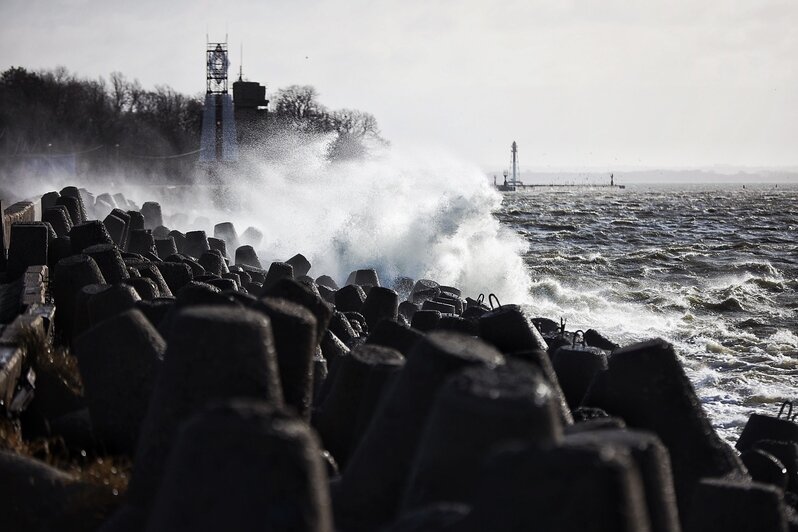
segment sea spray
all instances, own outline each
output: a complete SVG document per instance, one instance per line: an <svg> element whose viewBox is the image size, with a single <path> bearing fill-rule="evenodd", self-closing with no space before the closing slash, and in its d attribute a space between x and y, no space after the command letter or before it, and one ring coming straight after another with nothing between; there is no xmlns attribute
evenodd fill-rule
<svg viewBox="0 0 798 532"><path fill-rule="evenodd" d="M493 218L492 212L500 207L501 197L490 187L483 174L476 166L439 154L408 153L389 148L364 159L329 162L323 139L297 145L278 160L249 159L251 171L239 175L233 170L221 174L226 202L209 209L216 198L206 197L202 211L206 217L217 220L232 219L240 230L251 225L263 231L264 238L258 250L262 260L285 259L300 251L315 265L311 274L327 273L342 282L350 271L365 267L374 267L384 283L399 276L434 279L444 284L461 287L465 294L495 293L505 301L526 302L528 290L528 277L521 256L528 244ZM215 188L199 187L207 194L215 194Z"/></svg>
<svg viewBox="0 0 798 532"><path fill-rule="evenodd" d="M121 191L139 206L146 201L160 201L166 227L184 231L198 228L212 234L213 224L232 220L240 236L250 225L264 234L256 250L264 266L275 260L283 260L302 252L314 265L309 275L329 274L342 284L350 271L368 266L376 269L383 284L388 284L396 277L426 278L461 288L466 296L495 293L502 302L528 303L529 278L522 256L528 246L524 239L498 221L492 214L501 206L501 198L477 166L442 153L420 150L381 149L363 158L331 162L327 157L331 136L283 135L264 153L246 153L238 165L214 170L198 167L194 186L131 185L116 178L103 182L66 178L63 183L76 181L96 194ZM32 195L60 188L60 179L30 193Z"/></svg>

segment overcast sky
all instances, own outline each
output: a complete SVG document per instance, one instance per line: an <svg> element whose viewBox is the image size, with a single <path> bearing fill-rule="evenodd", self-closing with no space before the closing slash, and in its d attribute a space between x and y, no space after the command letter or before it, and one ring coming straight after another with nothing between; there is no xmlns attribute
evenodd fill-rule
<svg viewBox="0 0 798 532"><path fill-rule="evenodd" d="M492 170L507 165L511 140L518 140L523 168L571 167L616 168L625 166L670 167L726 165L798 167L798 0L520 0L354 0L190 1L0 0L0 67L21 66L36 69L61 65L91 78L118 70L150 87L164 83L191 95L204 91L204 52L206 28L212 41L230 37L232 78L239 68L239 45L244 42L244 77L267 84L269 92L290 84L314 84L326 106L360 108L376 115L385 136L397 145L438 146Z"/></svg>

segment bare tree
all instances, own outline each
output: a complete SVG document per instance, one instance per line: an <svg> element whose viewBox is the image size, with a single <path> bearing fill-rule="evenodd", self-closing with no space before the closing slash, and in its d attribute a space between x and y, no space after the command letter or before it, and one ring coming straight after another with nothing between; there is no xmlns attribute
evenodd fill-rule
<svg viewBox="0 0 798 532"><path fill-rule="evenodd" d="M310 119L322 113L324 109L317 101L318 94L315 88L307 85L304 86L294 85L278 90L275 105L275 111L278 116L282 116L298 120Z"/></svg>

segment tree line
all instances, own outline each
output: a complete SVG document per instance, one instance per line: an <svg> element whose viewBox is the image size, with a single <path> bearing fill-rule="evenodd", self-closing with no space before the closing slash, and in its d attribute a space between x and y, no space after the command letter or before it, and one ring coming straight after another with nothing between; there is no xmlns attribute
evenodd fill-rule
<svg viewBox="0 0 798 532"><path fill-rule="evenodd" d="M195 152L199 147L204 95L184 95L165 85L160 85L151 90L144 89L138 80L129 80L120 72L112 72L107 80L81 78L62 67L49 70L33 71L13 66L0 74L0 170L36 156L46 157L54 155L81 152L81 171L105 171L120 164L147 172L189 173L196 157L178 158L167 163L156 158ZM304 133L334 133L329 157L349 157L363 154L369 144L384 143L376 120L371 114L352 109L329 110L320 103L316 89L311 86L293 85L276 91L267 117L256 133L264 139L283 133L288 129ZM248 144L262 142L257 138Z"/></svg>

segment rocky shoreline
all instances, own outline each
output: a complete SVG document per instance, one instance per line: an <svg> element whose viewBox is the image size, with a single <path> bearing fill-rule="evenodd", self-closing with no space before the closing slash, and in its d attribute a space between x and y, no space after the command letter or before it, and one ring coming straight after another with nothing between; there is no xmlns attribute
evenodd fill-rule
<svg viewBox="0 0 798 532"><path fill-rule="evenodd" d="M251 227L239 235L231 222L217 223L213 232L169 230L158 202L145 202L140 208L119 194L98 194L70 187L4 209L0 296L0 392L4 413L0 435L0 530L127 530L446 531L597 530L618 531L798 531L798 425L787 402L777 416L752 415L734 450L716 435L671 345L659 339L619 347L596 330L570 331L550 319L525 315L520 307L424 279L397 278L384 287L375 269L356 270L342 284L314 269L302 254L264 265L256 252L261 235Z"/></svg>

